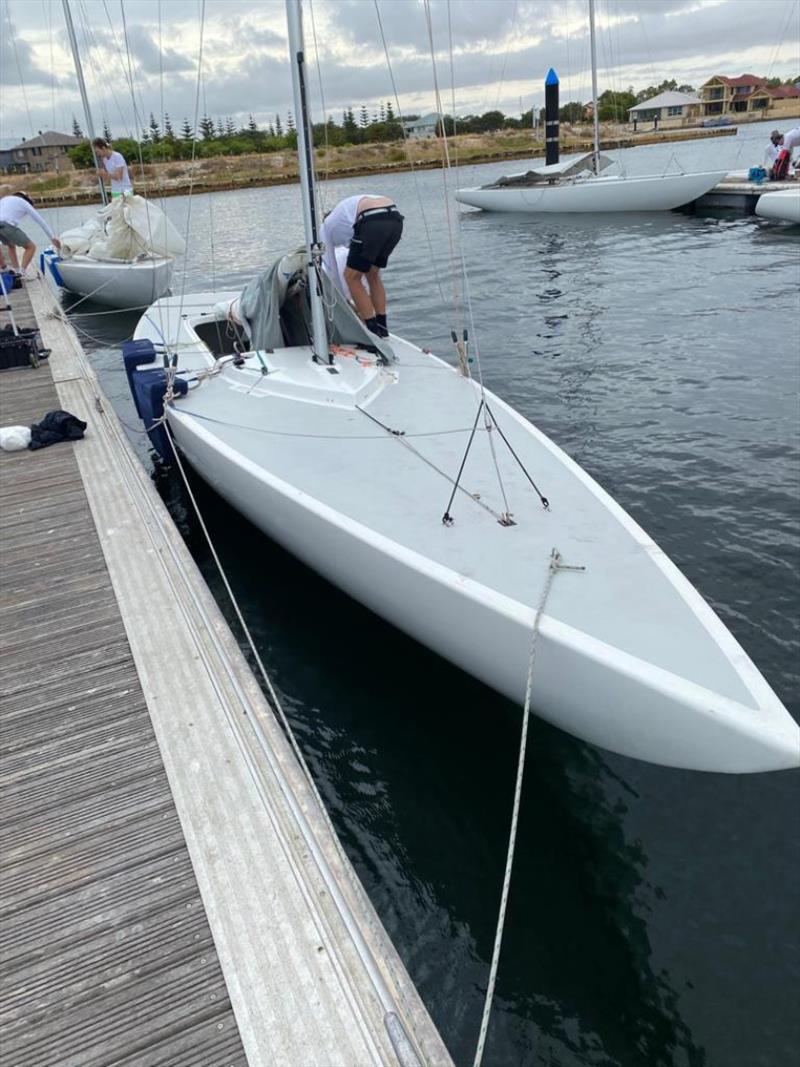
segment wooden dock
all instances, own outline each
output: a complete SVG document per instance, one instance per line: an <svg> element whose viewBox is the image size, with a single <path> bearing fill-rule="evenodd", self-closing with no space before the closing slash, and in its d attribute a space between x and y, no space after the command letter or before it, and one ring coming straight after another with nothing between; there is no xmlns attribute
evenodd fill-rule
<svg viewBox="0 0 800 1067"><path fill-rule="evenodd" d="M36 321L53 355L37 369L0 371L0 424L29 424L60 407L89 422L85 440L31 452L0 453L0 688L2 821L0 1065L18 1067L123 1065L292 1067L452 1065L448 1054L243 656L146 473L138 462L77 341L44 283L37 280L11 296L20 326Z"/></svg>
<svg viewBox="0 0 800 1067"><path fill-rule="evenodd" d="M754 215L758 198L763 194L788 189L798 188L798 181L774 182L765 181L761 183L751 182L737 175L730 175L695 202L693 208L702 210L708 208L722 209L746 215Z"/></svg>

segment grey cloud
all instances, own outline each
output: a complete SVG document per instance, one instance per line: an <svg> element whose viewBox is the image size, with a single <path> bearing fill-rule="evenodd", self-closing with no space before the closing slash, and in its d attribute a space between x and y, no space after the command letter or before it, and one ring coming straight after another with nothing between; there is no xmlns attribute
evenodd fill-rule
<svg viewBox="0 0 800 1067"><path fill-rule="evenodd" d="M30 44L20 35L11 17L7 3L0 15L0 83L20 87L20 74L24 85L51 85L52 77L50 73L36 66ZM23 105L20 92L20 107Z"/></svg>
<svg viewBox="0 0 800 1067"><path fill-rule="evenodd" d="M196 64L186 56L163 45L159 51L157 38L147 29L142 26L129 26L127 36L131 52L141 70L147 73L159 74L163 68L164 73L176 73L195 70Z"/></svg>

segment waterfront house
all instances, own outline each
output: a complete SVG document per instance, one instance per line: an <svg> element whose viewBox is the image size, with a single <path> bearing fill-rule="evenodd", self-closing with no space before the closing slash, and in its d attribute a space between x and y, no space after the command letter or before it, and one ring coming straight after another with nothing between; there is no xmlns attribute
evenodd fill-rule
<svg viewBox="0 0 800 1067"><path fill-rule="evenodd" d="M409 139L415 139L432 138L437 135L437 130L441 117L438 113L430 113L419 118L405 123L404 127L406 134Z"/></svg>
<svg viewBox="0 0 800 1067"><path fill-rule="evenodd" d="M716 74L699 88L702 118L727 117L732 119L750 117L773 119L800 114L800 90L791 85L769 86L765 79L749 74L732 78Z"/></svg>
<svg viewBox="0 0 800 1067"><path fill-rule="evenodd" d="M652 122L655 126L671 128L696 124L700 113L701 101L699 97L693 94L676 91L665 91L638 104L628 110L630 122L635 124Z"/></svg>
<svg viewBox="0 0 800 1067"><path fill-rule="evenodd" d="M53 131L39 132L38 136L21 142L10 150L10 160L5 169L9 171L21 172L62 171L73 169L73 165L67 153L69 149L82 143L82 139L74 136Z"/></svg>

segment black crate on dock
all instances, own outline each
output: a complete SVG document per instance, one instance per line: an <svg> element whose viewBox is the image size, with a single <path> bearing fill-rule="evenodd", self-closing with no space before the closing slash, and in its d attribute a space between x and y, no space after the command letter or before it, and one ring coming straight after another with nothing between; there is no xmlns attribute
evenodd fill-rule
<svg viewBox="0 0 800 1067"><path fill-rule="evenodd" d="M20 329L16 335L12 327L7 326L0 331L0 370L22 367L38 366L39 344L38 331L34 329Z"/></svg>

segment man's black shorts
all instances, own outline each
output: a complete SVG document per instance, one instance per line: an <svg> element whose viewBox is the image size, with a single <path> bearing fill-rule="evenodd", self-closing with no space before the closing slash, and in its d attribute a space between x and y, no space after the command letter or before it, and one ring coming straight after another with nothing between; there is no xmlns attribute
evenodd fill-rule
<svg viewBox="0 0 800 1067"><path fill-rule="evenodd" d="M403 217L395 207L369 211L357 217L349 249L346 266L365 273L373 266L385 269L389 257L401 238L403 229Z"/></svg>

